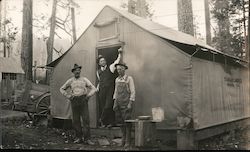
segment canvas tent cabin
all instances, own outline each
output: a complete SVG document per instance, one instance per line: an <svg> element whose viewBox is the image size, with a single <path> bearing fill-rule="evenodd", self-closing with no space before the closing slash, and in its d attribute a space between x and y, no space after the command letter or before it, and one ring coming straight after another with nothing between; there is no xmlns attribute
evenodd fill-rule
<svg viewBox="0 0 250 152"><path fill-rule="evenodd" d="M1 90L1 101L9 102L15 93L15 90L18 89L22 89L21 87L24 80L24 72L22 68L21 67L21 63L17 62L18 61L14 58L10 58L0 57L0 72Z"/></svg>
<svg viewBox="0 0 250 152"><path fill-rule="evenodd" d="M207 45L203 42L191 36L153 22L114 8L106 5L73 46L63 55L48 65L53 68L53 73L51 79L51 101L52 109L51 113L55 118L66 119L70 119L70 105L60 93L59 90L63 83L72 76L71 69L75 62L82 66L82 75L87 77L90 81L96 85L96 73L97 67L96 60L99 54L106 56L110 64L117 56L117 49L123 46L123 61L127 63L128 67L127 73L133 77L136 89L135 116L144 115L152 115L152 108L157 107L161 107L164 111L165 118L162 122L157 124L158 129L174 129L178 128L180 124L185 126L193 123L193 128L197 130L250 117L249 109L250 105L249 99L248 70L244 65L246 62L238 58L223 53ZM97 127L98 113L98 103L96 95L90 99L89 103L91 127Z"/></svg>

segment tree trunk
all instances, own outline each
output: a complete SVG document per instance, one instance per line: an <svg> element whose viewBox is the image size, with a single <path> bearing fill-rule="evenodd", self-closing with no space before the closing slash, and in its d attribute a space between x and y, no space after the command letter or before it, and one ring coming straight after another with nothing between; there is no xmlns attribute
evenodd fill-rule
<svg viewBox="0 0 250 152"><path fill-rule="evenodd" d="M1 36L2 33L2 0L0 0L0 38L2 35Z"/></svg>
<svg viewBox="0 0 250 152"><path fill-rule="evenodd" d="M128 12L135 15L145 18L147 17L147 12L146 7L147 3L146 0L129 0L128 3Z"/></svg>
<svg viewBox="0 0 250 152"><path fill-rule="evenodd" d="M25 91L22 97L22 104L25 105L29 100L29 92L31 88L32 76L32 69L33 55L32 51L33 45L32 26L32 0L23 0L23 18L22 37L21 56L21 63L23 70L24 68L25 76Z"/></svg>
<svg viewBox="0 0 250 152"><path fill-rule="evenodd" d="M53 58L53 54L54 40L55 31L56 21L56 12L57 0L53 0L52 12L51 19L50 31L49 40L48 38L46 45L47 43L47 63L48 65L51 61L52 63ZM47 84L49 84L49 80L51 73L51 71L47 70L46 73L46 80Z"/></svg>
<svg viewBox="0 0 250 152"><path fill-rule="evenodd" d="M234 53L231 46L232 36L230 32L230 25L229 14L227 13L223 13L224 18L220 20L218 20L219 34L218 32L219 38L220 50L223 52L227 53L231 55L234 55ZM219 1L218 5L220 5L223 7L218 8L222 11L229 8L229 1Z"/></svg>
<svg viewBox="0 0 250 152"><path fill-rule="evenodd" d="M146 0L137 0L137 5L136 5L138 12L138 16L145 18L147 17L146 6Z"/></svg>
<svg viewBox="0 0 250 152"><path fill-rule="evenodd" d="M23 0L23 19L22 36L21 57L22 61L21 59L22 68L24 69L25 73L25 79L28 80L32 80L32 56L33 58L32 47L33 40L32 33L32 0Z"/></svg>
<svg viewBox="0 0 250 152"><path fill-rule="evenodd" d="M0 0L0 37L2 37L2 12L3 14L2 9L2 0Z"/></svg>
<svg viewBox="0 0 250 152"><path fill-rule="evenodd" d="M206 29L206 41L208 45L211 45L211 30L210 17L209 2L209 0L204 0L205 13L205 17Z"/></svg>
<svg viewBox="0 0 250 152"><path fill-rule="evenodd" d="M136 2L133 0L129 0L128 3L128 12L132 14L136 15L135 10Z"/></svg>
<svg viewBox="0 0 250 152"><path fill-rule="evenodd" d="M71 9L72 23L72 31L73 39L73 43L77 42L76 41L76 31L75 18L75 11L73 7Z"/></svg>
<svg viewBox="0 0 250 152"><path fill-rule="evenodd" d="M243 14L243 28L245 43L245 49L244 47L245 51L246 55L245 53L245 58L248 59L248 54L247 56L248 51L247 48L248 50L247 45L247 41L248 43L247 39L246 30L247 30L246 23L246 19L245 12L246 14L245 5L245 0L243 0L243 8L242 6Z"/></svg>
<svg viewBox="0 0 250 152"><path fill-rule="evenodd" d="M191 0L178 0L177 2L178 18L178 30L180 31L191 35L194 36L194 30L193 19L192 2Z"/></svg>
<svg viewBox="0 0 250 152"><path fill-rule="evenodd" d="M4 22L3 27L3 35L4 39L3 46L3 54L4 52L3 57L7 57L6 42L7 38L6 40L6 25ZM6 1L7 0L3 1L3 12L4 10L3 15L3 22L7 21L6 20Z"/></svg>
<svg viewBox="0 0 250 152"><path fill-rule="evenodd" d="M48 63L52 62L53 58L53 51L54 37L55 33L56 19L56 10L57 0L54 0L53 3L52 9L51 22L50 29L50 33L48 41L47 54L47 64L50 64Z"/></svg>
<svg viewBox="0 0 250 152"><path fill-rule="evenodd" d="M250 14L250 2L248 5L248 41L247 45L248 59L249 63L248 67L249 75L249 87L250 85L250 26L249 28L250 24L250 16L249 18ZM249 95L250 93L250 88L249 90Z"/></svg>

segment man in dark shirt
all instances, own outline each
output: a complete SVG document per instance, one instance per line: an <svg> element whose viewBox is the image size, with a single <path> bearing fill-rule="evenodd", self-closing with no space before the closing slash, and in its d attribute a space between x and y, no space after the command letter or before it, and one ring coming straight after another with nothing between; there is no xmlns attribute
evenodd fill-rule
<svg viewBox="0 0 250 152"><path fill-rule="evenodd" d="M97 77L99 81L98 86L97 84L97 89L99 96L99 103L100 119L101 127L111 127L114 125L115 119L115 115L113 109L113 102L114 84L115 78L116 78L114 74L115 70L115 64L119 63L121 58L122 47L117 51L119 52L118 57L110 66L107 66L107 64L106 59L102 56L98 58L98 63L100 67L97 72Z"/></svg>

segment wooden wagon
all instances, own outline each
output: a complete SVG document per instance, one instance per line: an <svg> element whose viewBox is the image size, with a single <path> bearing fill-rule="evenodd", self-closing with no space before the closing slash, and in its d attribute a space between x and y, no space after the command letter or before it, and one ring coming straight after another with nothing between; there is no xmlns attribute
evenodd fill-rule
<svg viewBox="0 0 250 152"><path fill-rule="evenodd" d="M32 83L31 90L27 91L29 92L29 98L27 101L23 101L22 98L23 92L24 94L24 90L17 90L15 96L16 96L14 100L14 106L13 110L27 112L28 116L33 120L37 119L34 117L37 116L46 116L46 117L50 115L50 94L49 87L48 85Z"/></svg>

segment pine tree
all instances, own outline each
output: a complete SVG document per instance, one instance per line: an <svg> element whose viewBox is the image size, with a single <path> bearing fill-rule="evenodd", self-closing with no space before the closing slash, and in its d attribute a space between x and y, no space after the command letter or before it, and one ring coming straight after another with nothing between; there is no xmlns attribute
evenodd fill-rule
<svg viewBox="0 0 250 152"><path fill-rule="evenodd" d="M212 11L213 17L216 21L217 23L217 27L218 27L212 42L215 47L221 51L229 54L232 55L243 58L246 58L246 24L247 20L246 15L246 7L249 6L249 2L246 0L232 0L228 1L220 0L212 0L213 9Z"/></svg>
<svg viewBox="0 0 250 152"><path fill-rule="evenodd" d="M205 14L206 29L206 40L207 44L211 45L211 30L210 15L209 4L209 0L204 0Z"/></svg>
<svg viewBox="0 0 250 152"><path fill-rule="evenodd" d="M29 100L29 93L31 89L32 75L32 71L33 53L33 49L32 51L33 45L33 36L32 31L33 33L32 26L32 0L23 0L23 19L22 36L21 55L21 63L23 70L24 68L25 76L25 91L23 94L22 98L22 102L20 102L20 105L25 106L26 106L26 104Z"/></svg>
<svg viewBox="0 0 250 152"><path fill-rule="evenodd" d="M192 1L190 0L177 0L178 19L178 30L180 31L191 35L194 36L194 31L193 16L192 5Z"/></svg>
<svg viewBox="0 0 250 152"><path fill-rule="evenodd" d="M129 13L145 18L150 18L151 20L151 16L152 18L154 12L151 8L151 5L149 1L145 0L128 0L128 2L127 3L123 2L122 1L121 7L127 9Z"/></svg>

